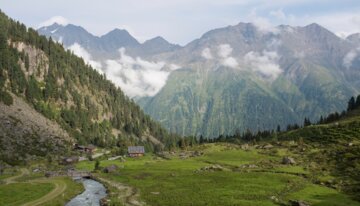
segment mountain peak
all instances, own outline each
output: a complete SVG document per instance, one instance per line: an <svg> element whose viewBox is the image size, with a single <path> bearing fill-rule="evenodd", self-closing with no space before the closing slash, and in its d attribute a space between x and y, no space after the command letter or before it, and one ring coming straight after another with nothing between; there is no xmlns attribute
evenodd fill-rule
<svg viewBox="0 0 360 206"><path fill-rule="evenodd" d="M129 32L127 30L123 29L116 28L112 30L103 36L110 35L126 35L131 36Z"/></svg>
<svg viewBox="0 0 360 206"><path fill-rule="evenodd" d="M110 50L116 48L114 49L118 49L122 47L132 47L140 45L140 43L126 30L117 28L100 37L102 40L106 48Z"/></svg>
<svg viewBox="0 0 360 206"><path fill-rule="evenodd" d="M339 40L340 38L330 31L322 26L316 23L313 23L303 27L299 27L306 33L311 36L315 38L329 38L335 40Z"/></svg>
<svg viewBox="0 0 360 206"><path fill-rule="evenodd" d="M359 43L360 43L360 33L355 33L350 35L346 38L348 41Z"/></svg>
<svg viewBox="0 0 360 206"><path fill-rule="evenodd" d="M161 36L157 36L153 38L145 41L144 44L155 43L161 43L170 44L169 42L162 37Z"/></svg>
<svg viewBox="0 0 360 206"><path fill-rule="evenodd" d="M64 27L64 26L55 22L55 23L52 24L48 26L44 26L39 28L38 30L46 31L50 32L56 30L56 29Z"/></svg>
<svg viewBox="0 0 360 206"><path fill-rule="evenodd" d="M305 26L304 28L308 29L317 30L328 30L326 29L320 25L316 23L312 23L310 24Z"/></svg>

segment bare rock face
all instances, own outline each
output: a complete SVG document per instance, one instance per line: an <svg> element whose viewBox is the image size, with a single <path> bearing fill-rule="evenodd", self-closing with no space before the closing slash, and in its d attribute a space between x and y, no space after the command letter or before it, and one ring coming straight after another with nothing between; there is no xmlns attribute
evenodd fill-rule
<svg viewBox="0 0 360 206"><path fill-rule="evenodd" d="M206 171L212 172L215 171L228 171L228 169L221 166L222 165L215 164L214 165L206 166L197 170L197 172Z"/></svg>
<svg viewBox="0 0 360 206"><path fill-rule="evenodd" d="M46 118L41 114L27 104L22 98L12 95L14 100L12 105L8 106L0 102L0 157L2 159L10 164L14 164L26 161L33 156L45 156L48 154L54 154L65 153L67 149L74 141L65 130L64 130L56 123Z"/></svg>
<svg viewBox="0 0 360 206"><path fill-rule="evenodd" d="M49 67L49 60L45 53L41 50L36 48L33 46L28 45L22 42L15 42L13 43L12 43L14 48L15 48L20 52L24 51L27 56L28 54L29 62L29 68L26 68L24 63L20 61L21 69L22 69L24 73L26 78L28 78L31 76L35 77L36 80L40 82L44 80L44 78L48 71Z"/></svg>
<svg viewBox="0 0 360 206"><path fill-rule="evenodd" d="M104 167L104 172L107 173L111 173L115 172L118 168L118 166L116 165L111 165L109 166L105 168Z"/></svg>

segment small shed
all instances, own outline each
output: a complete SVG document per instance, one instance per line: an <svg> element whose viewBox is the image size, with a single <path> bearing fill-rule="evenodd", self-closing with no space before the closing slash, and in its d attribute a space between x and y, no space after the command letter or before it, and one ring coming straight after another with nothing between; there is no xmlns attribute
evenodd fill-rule
<svg viewBox="0 0 360 206"><path fill-rule="evenodd" d="M79 161L79 157L75 156L70 156L72 157L66 157L62 158L61 162L59 162L63 165L68 165L76 163Z"/></svg>
<svg viewBox="0 0 360 206"><path fill-rule="evenodd" d="M139 157L144 155L145 151L144 146L129 146L128 149L128 155L131 157Z"/></svg>

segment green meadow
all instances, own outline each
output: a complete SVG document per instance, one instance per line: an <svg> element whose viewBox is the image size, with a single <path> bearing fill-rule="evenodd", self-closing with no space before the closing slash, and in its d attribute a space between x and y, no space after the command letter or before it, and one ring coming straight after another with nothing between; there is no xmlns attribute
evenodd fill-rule
<svg viewBox="0 0 360 206"><path fill-rule="evenodd" d="M30 183L32 184L24 183L10 183L12 184L0 185L0 205L3 206L12 206L21 205L23 204L39 198L45 195L54 188L54 185L53 185L49 183Z"/></svg>
<svg viewBox="0 0 360 206"><path fill-rule="evenodd" d="M148 205L200 205L237 205L242 206L257 205L262 206L288 204L289 200L300 200L315 205L360 205L360 203L354 201L348 196L341 193L337 190L313 183L307 175L311 172L300 164L292 166L280 164L282 153L292 154L290 150L278 152L280 156L275 152L264 151L260 149L243 150L234 145L228 144L205 144L191 149L203 152L201 156L181 158L182 150L165 159L150 154L140 158L127 158L125 162L118 160L105 160L100 162L100 166L104 167L114 164L119 166L118 172L107 174L97 171L98 175L112 181L126 184L135 188L139 191L141 200ZM93 171L95 162L87 161L76 164L78 169ZM221 170L207 170L201 169L213 165L221 165ZM247 165L257 165L252 168L245 167Z"/></svg>
<svg viewBox="0 0 360 206"><path fill-rule="evenodd" d="M35 205L50 206L60 206L64 205L71 199L75 196L83 191L83 187L81 183L78 183L67 177L47 178L43 178L44 175L34 174L29 173L21 176L15 179L13 183L7 184L4 181L0 186L0 206L14 206L23 205L26 203L29 205L33 205L34 201L38 201L40 203ZM0 179L5 180L21 173L18 172L12 175L0 175ZM55 191L54 195L48 197L45 195Z"/></svg>

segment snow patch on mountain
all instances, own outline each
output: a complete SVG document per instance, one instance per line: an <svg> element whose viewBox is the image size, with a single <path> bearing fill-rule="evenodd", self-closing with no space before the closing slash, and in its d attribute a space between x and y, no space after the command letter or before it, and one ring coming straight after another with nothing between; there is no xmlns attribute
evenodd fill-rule
<svg viewBox="0 0 360 206"><path fill-rule="evenodd" d="M69 21L64 17L60 16L54 16L49 19L43 22L38 25L38 28L49 26L54 24L55 23L56 23L60 25L65 26L67 25Z"/></svg>

